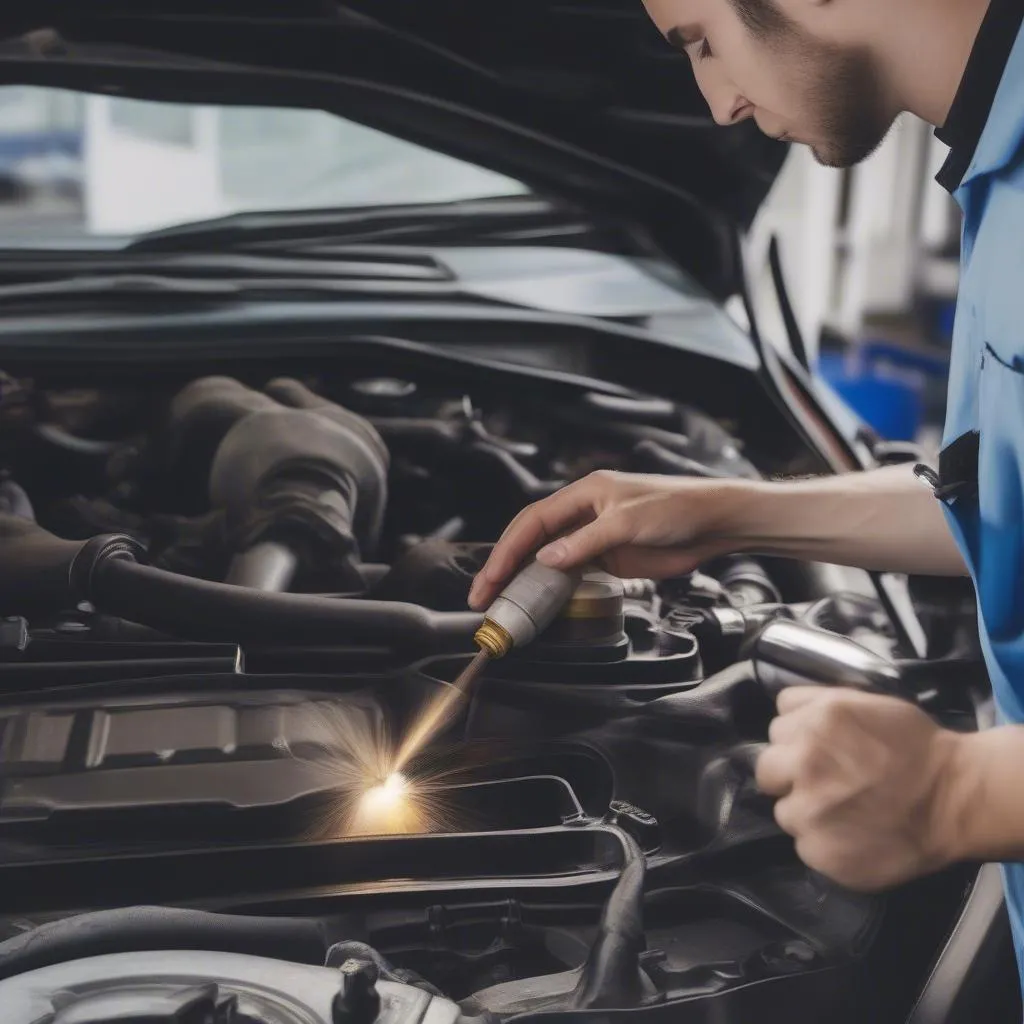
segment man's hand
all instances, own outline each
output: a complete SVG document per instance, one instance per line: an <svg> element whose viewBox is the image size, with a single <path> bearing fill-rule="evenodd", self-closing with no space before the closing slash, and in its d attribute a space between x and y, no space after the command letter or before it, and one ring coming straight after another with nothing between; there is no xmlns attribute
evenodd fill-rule
<svg viewBox="0 0 1024 1024"><path fill-rule="evenodd" d="M964 737L940 727L918 708L900 699L823 686L783 689L777 700L779 714L769 727L769 747L760 756L755 773L760 790L778 798L774 811L779 826L795 838L797 853L808 866L849 889L875 892L945 867L959 858Z"/></svg>
<svg viewBox="0 0 1024 1024"><path fill-rule="evenodd" d="M527 507L509 524L474 582L469 599L472 608L485 608L524 560L542 544L536 558L545 564L569 569L592 561L616 576L662 579L689 572L702 562L737 547L731 521L739 510L757 501L745 481L713 481L664 476L598 471Z"/></svg>

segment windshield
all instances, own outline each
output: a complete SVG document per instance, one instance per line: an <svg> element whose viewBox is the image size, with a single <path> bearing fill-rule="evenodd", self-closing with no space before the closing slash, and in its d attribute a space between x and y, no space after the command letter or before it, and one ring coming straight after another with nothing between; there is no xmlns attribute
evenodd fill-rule
<svg viewBox="0 0 1024 1024"><path fill-rule="evenodd" d="M0 231L6 241L43 246L82 240L83 236L124 236L234 213L444 202L528 194L528 189L519 182L325 112L282 108L183 105L88 95L47 88L0 86Z"/></svg>

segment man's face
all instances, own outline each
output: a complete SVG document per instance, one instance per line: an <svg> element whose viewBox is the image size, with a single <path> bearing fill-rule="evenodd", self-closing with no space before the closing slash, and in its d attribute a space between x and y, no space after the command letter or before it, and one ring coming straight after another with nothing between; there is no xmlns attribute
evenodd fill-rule
<svg viewBox="0 0 1024 1024"><path fill-rule="evenodd" d="M843 25L844 12L805 0L768 0L773 6L755 28L745 23L731 0L644 0L648 13L661 33L690 56L698 84L718 124L732 124L752 116L764 134L809 146L819 163L833 167L848 167L866 158L882 141L898 113L884 101L878 75L866 50L854 42L857 25Z"/></svg>

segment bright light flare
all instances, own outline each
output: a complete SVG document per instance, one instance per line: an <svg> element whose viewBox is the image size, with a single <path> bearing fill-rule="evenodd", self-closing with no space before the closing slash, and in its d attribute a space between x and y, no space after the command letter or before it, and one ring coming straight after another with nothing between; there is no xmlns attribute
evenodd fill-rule
<svg viewBox="0 0 1024 1024"><path fill-rule="evenodd" d="M422 809L418 804L415 791L405 776L398 772L392 772L384 781L371 786L356 801L349 835L382 835L411 834L426 831Z"/></svg>
<svg viewBox="0 0 1024 1024"><path fill-rule="evenodd" d="M415 834L457 830L457 817L448 797L449 786L466 768L450 764L444 766L440 754L421 755L399 765L398 754L381 714L357 705L319 703L307 705L299 713L304 720L301 731L311 753L291 753L306 764L331 796L330 803L318 809L317 818L308 832L315 839Z"/></svg>

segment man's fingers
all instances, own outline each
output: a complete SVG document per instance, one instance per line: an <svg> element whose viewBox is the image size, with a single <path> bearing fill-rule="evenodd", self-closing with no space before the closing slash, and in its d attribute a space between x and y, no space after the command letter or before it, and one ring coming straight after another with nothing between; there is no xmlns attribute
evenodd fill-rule
<svg viewBox="0 0 1024 1024"><path fill-rule="evenodd" d="M629 539L630 531L624 517L618 513L606 513L572 533L560 538L539 551L536 559L547 565L568 569L598 558L611 549L619 546Z"/></svg>
<svg viewBox="0 0 1024 1024"><path fill-rule="evenodd" d="M579 521L585 513L592 510L593 500L592 488L583 480L523 510L509 524L475 579L470 592L469 603L472 608L481 608L487 605L505 583L539 545L559 535L567 527Z"/></svg>
<svg viewBox="0 0 1024 1024"><path fill-rule="evenodd" d="M786 687L779 693L776 699L776 706L780 715L786 715L813 704L833 698L836 691L830 687L824 686L805 685Z"/></svg>
<svg viewBox="0 0 1024 1024"><path fill-rule="evenodd" d="M796 777L798 753L792 745L772 745L762 752L758 758L755 770L755 777L758 788L766 795L777 797L783 797L791 791Z"/></svg>
<svg viewBox="0 0 1024 1024"><path fill-rule="evenodd" d="M773 814L776 822L781 829L788 834L795 837L802 832L806 817L797 796L789 795L777 801L773 809Z"/></svg>

